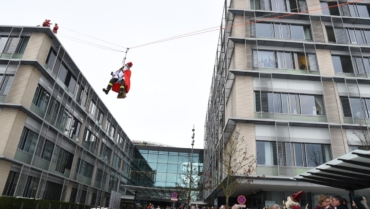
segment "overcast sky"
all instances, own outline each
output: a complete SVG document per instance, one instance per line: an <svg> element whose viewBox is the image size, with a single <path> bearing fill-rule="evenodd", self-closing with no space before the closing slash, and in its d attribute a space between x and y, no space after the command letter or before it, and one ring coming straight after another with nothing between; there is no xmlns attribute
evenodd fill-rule
<svg viewBox="0 0 370 209"><path fill-rule="evenodd" d="M36 26L42 23L45 18L49 19L60 26L58 37L81 71L117 120L130 139L155 142L178 147L190 147L193 123L196 129L195 148L203 148L204 126L219 31L212 32L130 50L128 54L127 61L133 62L131 82L131 89L126 99L120 100L116 99L116 94L111 92L108 96L102 92L102 88L106 86L110 78L110 72L120 68L124 53L108 51L72 41L62 36L62 34L123 50L125 49L96 40L71 31L66 28L126 47L131 47L166 38L220 25L222 16L223 0L108 0L102 1L87 0L0 0L2 7L0 25Z"/></svg>

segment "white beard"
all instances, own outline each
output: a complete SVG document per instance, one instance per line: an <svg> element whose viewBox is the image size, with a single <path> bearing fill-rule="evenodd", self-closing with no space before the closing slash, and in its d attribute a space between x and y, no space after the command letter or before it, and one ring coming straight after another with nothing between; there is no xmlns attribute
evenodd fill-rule
<svg viewBox="0 0 370 209"><path fill-rule="evenodd" d="M299 203L292 200L290 196L287 198L287 201L285 203L286 208L289 209L293 208L293 206L297 206L300 207Z"/></svg>

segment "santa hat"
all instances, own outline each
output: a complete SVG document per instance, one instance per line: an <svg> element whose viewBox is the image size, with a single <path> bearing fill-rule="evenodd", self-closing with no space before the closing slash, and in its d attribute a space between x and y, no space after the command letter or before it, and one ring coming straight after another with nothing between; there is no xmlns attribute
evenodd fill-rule
<svg viewBox="0 0 370 209"><path fill-rule="evenodd" d="M295 202L299 202L300 199L303 193L303 191L298 191L300 192L297 192L291 195L290 198Z"/></svg>

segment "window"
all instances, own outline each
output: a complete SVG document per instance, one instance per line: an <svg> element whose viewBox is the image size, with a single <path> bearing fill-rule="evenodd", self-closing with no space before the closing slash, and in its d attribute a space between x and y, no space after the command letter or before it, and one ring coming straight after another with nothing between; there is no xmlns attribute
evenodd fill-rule
<svg viewBox="0 0 370 209"><path fill-rule="evenodd" d="M351 60L352 59L348 56L342 56L332 55L332 60L335 72L342 73L354 73L353 68Z"/></svg>
<svg viewBox="0 0 370 209"><path fill-rule="evenodd" d="M51 141L46 140L44 147L42 151L41 158L46 159L44 160L50 161L51 159L54 147L54 143L50 142Z"/></svg>
<svg viewBox="0 0 370 209"><path fill-rule="evenodd" d="M105 183L106 181L107 173L102 171L101 169L98 169L96 179L97 182Z"/></svg>
<svg viewBox="0 0 370 209"><path fill-rule="evenodd" d="M57 58L56 57L56 51L55 53L52 49L51 51L50 49L49 54L47 58L46 63L49 69L53 69L54 65L55 62Z"/></svg>
<svg viewBox="0 0 370 209"><path fill-rule="evenodd" d="M276 143L274 142L257 141L257 164L260 165L277 165L277 160L275 156L276 156Z"/></svg>
<svg viewBox="0 0 370 209"><path fill-rule="evenodd" d="M66 135L67 133L68 131L68 136L71 138L77 137L78 138L80 133L81 123L74 117L73 116L71 123L70 122L71 126L70 125L69 129L66 130Z"/></svg>
<svg viewBox="0 0 370 209"><path fill-rule="evenodd" d="M294 25L290 24L278 23L256 23L256 36L258 37L279 38L287 39L304 40L311 40L311 35L310 26Z"/></svg>
<svg viewBox="0 0 370 209"><path fill-rule="evenodd" d="M305 70L318 71L318 68L315 54L307 54L295 52L291 52L269 51L258 51L254 50L253 53L254 67L261 68L271 68L288 69Z"/></svg>
<svg viewBox="0 0 370 209"><path fill-rule="evenodd" d="M76 80L72 74L68 69L65 64L66 63L62 63L62 64L58 73L58 78L68 87L69 91L70 92L74 94L74 92L76 85Z"/></svg>
<svg viewBox="0 0 370 209"><path fill-rule="evenodd" d="M99 109L97 116L97 121L99 125L102 125L104 116L103 111Z"/></svg>
<svg viewBox="0 0 370 209"><path fill-rule="evenodd" d="M79 158L77 166L77 173L78 173L86 177L91 178L92 178L93 171L94 167L92 164L88 163L80 158Z"/></svg>
<svg viewBox="0 0 370 209"><path fill-rule="evenodd" d="M110 174L109 185L109 190L113 190L115 191L117 187L116 185L118 184L118 180L115 176L111 175Z"/></svg>
<svg viewBox="0 0 370 209"><path fill-rule="evenodd" d="M60 104L56 99L52 98L48 109L47 114L53 122L54 121L58 118L57 117L58 112L60 105ZM54 124L54 122L51 123Z"/></svg>
<svg viewBox="0 0 370 209"><path fill-rule="evenodd" d="M307 6L306 1L302 0L252 0L250 1L251 5L251 8L257 10L277 11L284 12L296 12L307 13Z"/></svg>
<svg viewBox="0 0 370 209"><path fill-rule="evenodd" d="M257 141L257 165L272 165L287 166L310 167L316 167L322 164L331 160L331 154L330 145L324 144L298 143L282 142Z"/></svg>
<svg viewBox="0 0 370 209"><path fill-rule="evenodd" d="M308 167L316 167L322 164L331 160L331 156L330 145L312 144L306 144L305 146L306 150L306 154L307 162Z"/></svg>
<svg viewBox="0 0 370 209"><path fill-rule="evenodd" d="M3 191L3 195L8 196L13 196L16 188L19 176L19 173L13 172L15 171L10 171L7 179L5 187Z"/></svg>
<svg viewBox="0 0 370 209"><path fill-rule="evenodd" d="M21 138L19 142L18 149L22 150L29 153L34 153L36 146L38 138L38 134L34 133L34 132L29 130L28 128L24 128L22 133Z"/></svg>
<svg viewBox="0 0 370 209"><path fill-rule="evenodd" d="M85 133L84 142L83 140L83 145L86 149L95 154L96 154L98 143L99 140L90 130L86 129Z"/></svg>
<svg viewBox="0 0 370 209"><path fill-rule="evenodd" d="M93 101L91 101L89 108L89 113L93 116L95 116L97 108L95 102Z"/></svg>
<svg viewBox="0 0 370 209"><path fill-rule="evenodd" d="M327 15L331 15L340 16L339 10L338 7L337 2L322 2L321 1L320 6L322 9L322 14Z"/></svg>
<svg viewBox="0 0 370 209"><path fill-rule="evenodd" d="M68 169L70 172L72 164L74 155L71 153L63 149L58 146L55 146L54 156L56 156L57 157L53 157L53 162L55 165L55 171L64 174Z"/></svg>
<svg viewBox="0 0 370 209"><path fill-rule="evenodd" d="M325 113L324 109L324 105L322 96L316 95L310 95L286 93L257 92L255 92L255 100L256 112L273 113L291 114L314 115L324 115Z"/></svg>
<svg viewBox="0 0 370 209"><path fill-rule="evenodd" d="M49 200L54 200L59 201L61 196L62 192L63 185L48 181L46 183L44 194L42 199Z"/></svg>
<svg viewBox="0 0 370 209"><path fill-rule="evenodd" d="M38 85L34 96L33 99L32 103L36 105L40 110L45 111L47 107L50 98L50 94L43 88L39 85Z"/></svg>
<svg viewBox="0 0 370 209"><path fill-rule="evenodd" d="M118 170L119 170L121 162L121 158L115 153L113 156L112 166Z"/></svg>
<svg viewBox="0 0 370 209"><path fill-rule="evenodd" d="M346 5L342 5L341 8L343 16L359 17L368 18L369 16L369 5L355 4L348 4Z"/></svg>
<svg viewBox="0 0 370 209"><path fill-rule="evenodd" d="M14 76L12 75L4 75L0 74L0 95L7 95L9 91L14 78Z"/></svg>
<svg viewBox="0 0 370 209"><path fill-rule="evenodd" d="M114 137L115 129L116 128L112 125L111 124L109 131L109 135L112 139Z"/></svg>
<svg viewBox="0 0 370 209"><path fill-rule="evenodd" d="M351 98L345 97L340 97L342 105L344 118L345 117L362 118L370 118L370 98L357 98L349 97Z"/></svg>
<svg viewBox="0 0 370 209"><path fill-rule="evenodd" d="M10 54L15 53L24 53L24 52L29 40L29 37L19 37L21 38L15 37L8 37L10 38L4 37L0 37L0 53L6 53Z"/></svg>
<svg viewBox="0 0 370 209"><path fill-rule="evenodd" d="M36 192L38 187L39 179L28 175L25 187L23 193L23 197L34 198L36 196Z"/></svg>
<svg viewBox="0 0 370 209"><path fill-rule="evenodd" d="M106 144L102 144L100 152L100 156L104 162L108 163L110 162L110 158L112 153L112 151Z"/></svg>
<svg viewBox="0 0 370 209"><path fill-rule="evenodd" d="M86 104L87 99L88 95L88 93L87 88L85 88L81 86L78 91L77 98L77 100L78 104L79 104L84 107Z"/></svg>

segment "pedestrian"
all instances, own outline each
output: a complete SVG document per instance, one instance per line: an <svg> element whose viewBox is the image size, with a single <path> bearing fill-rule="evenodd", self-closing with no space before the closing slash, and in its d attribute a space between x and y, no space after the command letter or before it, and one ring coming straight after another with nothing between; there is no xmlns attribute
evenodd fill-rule
<svg viewBox="0 0 370 209"><path fill-rule="evenodd" d="M321 194L318 198L318 205L315 206L314 209L334 209L330 204L330 197L324 194Z"/></svg>
<svg viewBox="0 0 370 209"><path fill-rule="evenodd" d="M358 209L369 209L369 208L366 202L366 198L361 196L356 195L356 196L353 197L352 206L353 206Z"/></svg>

